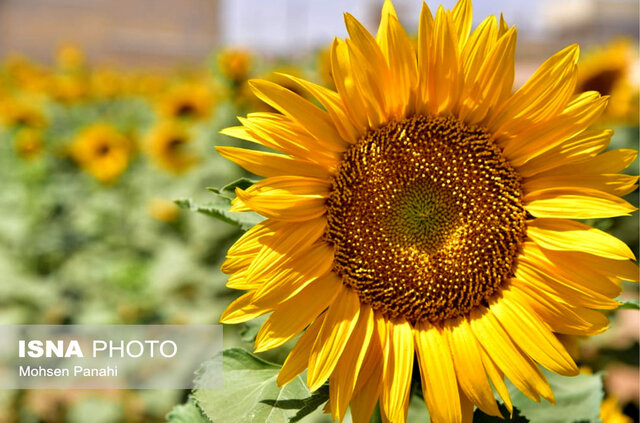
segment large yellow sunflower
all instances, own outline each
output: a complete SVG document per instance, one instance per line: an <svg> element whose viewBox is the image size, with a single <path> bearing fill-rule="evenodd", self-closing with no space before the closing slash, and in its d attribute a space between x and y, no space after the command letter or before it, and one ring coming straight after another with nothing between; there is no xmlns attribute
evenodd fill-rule
<svg viewBox="0 0 640 423"><path fill-rule="evenodd" d="M474 405L490 415L500 415L492 389L512 408L504 376L532 400L555 400L539 365L562 375L577 375L577 366L554 334L593 335L607 329L607 318L597 310L614 309L622 280L638 280L638 271L632 251L620 240L576 220L630 215L636 208L619 197L635 189L637 177L618 174L637 154L629 150L604 151L613 132L587 129L606 107L607 99L592 91L574 95L577 73L578 46L572 45L549 58L522 88L512 94L516 29L490 15L473 32L471 2L462 0L450 11L440 7L434 17L426 4L421 13L417 52L403 29L389 0L383 7L381 23L375 38L349 13L345 17L349 39L334 41L330 55L336 92L294 77L290 78L314 96L323 108L276 84L259 80L251 82L254 93L280 113L250 113L239 127L227 128L223 133L269 147L284 154L223 147L217 149L224 156L265 179L244 190L238 188L232 211L255 211L268 218L245 233L231 248L222 269L230 275L228 287L249 291L229 306L220 320L236 324L270 312L256 339L257 352L278 347L303 332L284 364L277 381L284 385L306 368L308 385L312 391L329 381L330 397L328 408L335 419L342 420L349 405L355 423L368 422L377 401L386 422L403 422L406 418L415 353L425 401L434 422L470 421Z"/></svg>

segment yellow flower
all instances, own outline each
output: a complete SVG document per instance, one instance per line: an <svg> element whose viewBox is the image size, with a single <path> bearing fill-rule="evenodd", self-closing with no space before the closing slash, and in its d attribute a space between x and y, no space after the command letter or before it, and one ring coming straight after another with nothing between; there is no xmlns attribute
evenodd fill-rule
<svg viewBox="0 0 640 423"><path fill-rule="evenodd" d="M348 13L345 18L349 39L334 41L331 56L336 92L294 77L290 79L315 96L323 109L274 83L257 80L250 83L256 95L280 113L251 113L239 127L227 128L223 133L267 146L284 154L219 146L222 155L265 179L244 190L237 188L231 211L255 211L268 218L248 231L230 249L222 269L230 275L228 287L248 291L229 306L220 321L235 324L272 312L257 335L255 350L263 351L283 345L306 328L283 365L277 381L285 385L307 367L307 383L312 391L329 381L329 410L335 419L342 420L350 404L354 423L368 422L377 401L386 421L397 423L406 419L415 353L419 365L425 402L434 423L470 421L474 405L489 415L500 415L494 396L494 388L510 410L512 405L503 376L534 401L555 399L539 365L562 375L577 375L578 367L554 334L594 335L607 329L607 318L597 310L616 309L621 280L638 280L638 271L632 251L620 240L576 220L630 215L636 208L619 197L635 189L637 177L617 174L634 160L635 150L615 150L600 154L608 145L612 131L587 129L606 107L606 98L593 91L574 95L579 47L571 45L549 58L522 88L512 94L516 29L490 15L471 33L471 2L462 0L450 11L440 7L434 16L425 4L421 15L417 52L400 24L390 1L384 4L380 26L375 37Z"/></svg>
<svg viewBox="0 0 640 423"><path fill-rule="evenodd" d="M89 93L89 83L85 74L58 74L52 75L48 78L49 86L49 93L54 99L63 103L74 103L86 100Z"/></svg>
<svg viewBox="0 0 640 423"><path fill-rule="evenodd" d="M623 413L618 402L618 399L610 396L606 398L602 401L601 408L600 417L603 423L632 423L633 419Z"/></svg>
<svg viewBox="0 0 640 423"><path fill-rule="evenodd" d="M177 205L170 201L163 199L153 199L149 202L148 209L149 213L151 217L157 220L168 223L175 222L179 216L179 209Z"/></svg>
<svg viewBox="0 0 640 423"><path fill-rule="evenodd" d="M192 152L186 149L187 145L193 141L190 134L183 124L175 121L167 121L159 124L150 132L148 139L148 153L158 166L168 171L175 173L181 173L186 171L196 164L198 160L197 156Z"/></svg>
<svg viewBox="0 0 640 423"><path fill-rule="evenodd" d="M42 153L44 145L41 131L33 128L24 128L19 131L15 139L15 147L18 154L21 157L28 160L32 159L38 156Z"/></svg>
<svg viewBox="0 0 640 423"><path fill-rule="evenodd" d="M57 53L56 58L56 63L62 70L67 71L75 71L85 66L85 56L83 50L79 47L75 45L68 44L60 47Z"/></svg>
<svg viewBox="0 0 640 423"><path fill-rule="evenodd" d="M86 128L79 133L71 146L70 151L71 155L83 169L92 175L98 180L103 183L108 184L115 182L126 169L129 163L132 150L132 146L130 140L110 125L103 123L96 123Z"/></svg>
<svg viewBox="0 0 640 423"><path fill-rule="evenodd" d="M322 81L323 85L332 89L335 90L331 66L331 48L327 47L322 49L317 52L316 61L316 68L321 81Z"/></svg>
<svg viewBox="0 0 640 423"><path fill-rule="evenodd" d="M580 63L578 75L577 92L595 90L604 95L610 95L609 103L601 119L602 122L638 124L639 114L638 104L639 100L639 83L632 78L633 67L638 62L637 46L633 46L633 42L625 39L620 39L589 52Z"/></svg>
<svg viewBox="0 0 640 423"><path fill-rule="evenodd" d="M219 69L222 76L235 83L240 83L247 79L251 68L252 58L248 51L240 49L229 49L221 51L218 55L217 60Z"/></svg>
<svg viewBox="0 0 640 423"><path fill-rule="evenodd" d="M212 113L214 105L214 96L212 88L208 84L196 82L186 82L171 87L160 99L159 108L162 115L167 118L196 119L202 119L206 118Z"/></svg>
<svg viewBox="0 0 640 423"><path fill-rule="evenodd" d="M47 124L47 120L43 111L41 102L35 97L27 96L22 96L18 97L6 97L0 104L0 118L6 126L15 126L35 128L42 128Z"/></svg>
<svg viewBox="0 0 640 423"><path fill-rule="evenodd" d="M114 70L106 69L100 69L92 73L90 79L90 87L93 97L100 99L113 99L124 93L125 89L125 83L123 75Z"/></svg>

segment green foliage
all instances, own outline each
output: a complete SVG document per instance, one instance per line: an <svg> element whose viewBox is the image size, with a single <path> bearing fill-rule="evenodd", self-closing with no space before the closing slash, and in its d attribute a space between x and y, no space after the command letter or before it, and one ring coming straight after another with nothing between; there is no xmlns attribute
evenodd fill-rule
<svg viewBox="0 0 640 423"><path fill-rule="evenodd" d="M268 422L277 423L310 422L322 413L318 408L328 399L328 388L323 388L311 394L301 377L297 377L284 387L279 387L275 382L281 366L265 361L242 349L235 348L223 351L224 388L216 390L196 390L193 395L198 405L209 419L216 423L233 423L237 422L256 423Z"/></svg>
<svg viewBox="0 0 640 423"><path fill-rule="evenodd" d="M640 310L640 304L638 299L636 298L637 299L632 299L624 301L620 301L623 303L617 308L620 309Z"/></svg>
<svg viewBox="0 0 640 423"><path fill-rule="evenodd" d="M521 415L526 417L530 422L561 423L570 423L583 422L595 423L599 422L600 406L603 396L602 374L589 375L583 374L573 377L560 376L547 371L543 371L554 393L556 404L554 405L544 401L537 403L529 399L511 384L509 388L514 407L520 410Z"/></svg>
<svg viewBox="0 0 640 423"><path fill-rule="evenodd" d="M211 423L202 413L192 396L186 403L175 407L166 417L167 423Z"/></svg>
<svg viewBox="0 0 640 423"><path fill-rule="evenodd" d="M247 230L264 219L263 217L256 213L252 212L230 212L231 202L235 196L235 188L245 189L250 186L255 182L246 178L241 178L221 188L208 188L214 195L214 199L208 202L201 204L197 204L190 198L176 200L175 203L182 208L201 213L233 225L238 227L243 230Z"/></svg>

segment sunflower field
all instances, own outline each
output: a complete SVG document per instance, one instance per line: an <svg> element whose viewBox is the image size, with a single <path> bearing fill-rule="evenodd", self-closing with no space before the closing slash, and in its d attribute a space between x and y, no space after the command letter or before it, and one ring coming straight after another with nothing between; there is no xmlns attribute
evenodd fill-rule
<svg viewBox="0 0 640 423"><path fill-rule="evenodd" d="M417 33L406 33L390 0L382 6L379 28L370 32L353 15L345 14L347 37L306 55L276 57L243 48L219 48L197 66L173 66L152 70L97 66L74 44L62 46L48 65L15 53L0 58L0 273L0 325L224 325L224 389L164 390L0 390L0 422L91 423L146 422L196 423L449 422L639 422L638 206L638 41L623 38L581 50L574 44L544 57L529 80L515 83L517 32L504 16L490 16L472 25L472 2L461 0L451 9L423 6Z"/></svg>

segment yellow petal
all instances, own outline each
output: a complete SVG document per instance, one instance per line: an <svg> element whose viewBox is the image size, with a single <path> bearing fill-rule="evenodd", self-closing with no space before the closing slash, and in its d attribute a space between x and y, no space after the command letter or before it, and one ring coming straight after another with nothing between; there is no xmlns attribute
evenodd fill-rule
<svg viewBox="0 0 640 423"><path fill-rule="evenodd" d="M322 105L326 110L341 136L346 141L353 144L364 134L366 128L357 126L357 122L352 121L345 110L345 106L339 95L335 92L324 87L294 76L283 74L313 95Z"/></svg>
<svg viewBox="0 0 640 423"><path fill-rule="evenodd" d="M618 297L621 291L619 275L633 272L637 272L637 267L633 262L603 258L586 253L555 250L540 248L538 254L544 255L547 260L553 264L553 270L558 269L565 279L575 280L575 285L586 288L591 291L599 293L607 297L612 298ZM524 250L530 251L529 243L525 243ZM610 271L613 268L617 270Z"/></svg>
<svg viewBox="0 0 640 423"><path fill-rule="evenodd" d="M614 174L619 172L631 165L637 156L637 151L629 149L610 150L600 155L585 158L576 162L556 167L539 175L548 177L555 176L566 176L575 174L576 172L590 174Z"/></svg>
<svg viewBox="0 0 640 423"><path fill-rule="evenodd" d="M602 218L622 216L628 216L637 209L626 201L616 196L600 191L584 188L569 189L565 188L556 188L536 191L526 194L523 199L527 211L537 218L552 218L583 219Z"/></svg>
<svg viewBox="0 0 640 423"><path fill-rule="evenodd" d="M297 267L291 265L291 261L297 261L302 255L306 256L309 248L324 235L327 223L326 218L323 217L303 222L296 225L285 226L281 228L271 236L262 240L261 245L261 249L255 257L248 269L247 277L251 279L259 280L267 278L282 269L288 267L293 268Z"/></svg>
<svg viewBox="0 0 640 423"><path fill-rule="evenodd" d="M452 10L453 23L455 24L459 48L461 50L463 49L471 31L473 13L471 1L469 0L458 0L458 1Z"/></svg>
<svg viewBox="0 0 640 423"><path fill-rule="evenodd" d="M255 318L271 311L272 307L258 307L251 304L253 293L249 292L241 296L230 304L221 316L220 321L221 323L232 324L242 323Z"/></svg>
<svg viewBox="0 0 640 423"><path fill-rule="evenodd" d="M527 222L527 236L543 248L561 251L567 250L572 251L580 251L608 258L620 260L635 259L633 252L623 241L605 232L582 223L570 220L560 219L536 219Z"/></svg>
<svg viewBox="0 0 640 423"><path fill-rule="evenodd" d="M524 298L523 300L530 304L533 310L554 332L559 333L575 335L594 335L602 332L607 329L608 321L605 315L599 312L582 307L573 307L557 300L548 294L532 285L521 281L517 279L512 279L512 290Z"/></svg>
<svg viewBox="0 0 640 423"><path fill-rule="evenodd" d="M520 175L526 178L544 171L575 162L585 158L592 157L604 150L609 144L614 131L610 130L586 130L577 135L573 136L557 146L533 158L517 169Z"/></svg>
<svg viewBox="0 0 640 423"><path fill-rule="evenodd" d="M500 417L501 415L494 397L493 392L483 368L479 347L466 319L457 319L455 323L448 323L445 327L445 332L447 336L453 359L455 371L460 388L469 399L487 414Z"/></svg>
<svg viewBox="0 0 640 423"><path fill-rule="evenodd" d="M385 349L384 381L380 401L381 410L392 422L404 422L406 418L410 390L414 353L413 331L410 324L403 319L394 321L384 319L386 323L387 339Z"/></svg>
<svg viewBox="0 0 640 423"><path fill-rule="evenodd" d="M274 311L264 323L257 335L255 343L255 353L263 352L280 346L292 339L327 308L342 288L342 281L336 276L319 279L309 284L296 295L276 307Z"/></svg>
<svg viewBox="0 0 640 423"><path fill-rule="evenodd" d="M429 87L429 112L438 115L444 115L453 112L458 105L462 80L459 67L459 56L456 29L449 13L448 14L441 6L436 13L435 26L434 48L431 52L431 72L428 83Z"/></svg>
<svg viewBox="0 0 640 423"><path fill-rule="evenodd" d="M343 140L333 124L327 113L323 111L305 99L289 90L274 83L263 80L252 80L249 84L256 96L282 113L297 122L312 136L321 143L327 149L333 152L341 152L345 150L348 144Z"/></svg>
<svg viewBox="0 0 640 423"><path fill-rule="evenodd" d="M516 277L541 289L572 304L599 309L615 309L619 304L615 301L596 291L592 291L571 278L565 277L562 271L549 262L540 251L537 251L533 248L526 248L519 259L519 263L515 273Z"/></svg>
<svg viewBox="0 0 640 423"><path fill-rule="evenodd" d="M333 169L338 163L337 153L326 150L321 143L307 133L294 121L283 115L271 113L254 113L249 115L245 118L237 117L244 126L247 133L260 144L273 149L319 164L322 168Z"/></svg>
<svg viewBox="0 0 640 423"><path fill-rule="evenodd" d="M515 346L490 309L484 309L484 307L479 307L471 311L471 328L477 339L486 352L516 387L532 400L538 402L540 395L549 401L553 403L553 394L546 380L536 365Z"/></svg>
<svg viewBox="0 0 640 423"><path fill-rule="evenodd" d="M524 127L528 127L533 123L542 121L556 115L563 109L574 92L577 76L576 65L579 53L578 45L572 45L557 53L544 62L531 78L506 101L488 117L487 126L490 131L496 135L516 133Z"/></svg>
<svg viewBox="0 0 640 423"><path fill-rule="evenodd" d="M357 322L360 309L360 301L358 295L348 288L344 288L329 309L325 320L310 354L307 378L307 384L312 392L318 389L329 378L350 338L352 332Z"/></svg>
<svg viewBox="0 0 640 423"><path fill-rule="evenodd" d="M327 277L331 277L330 273L333 263L334 252L332 247L323 242L319 242L312 247L304 256L295 256L288 259L281 269L265 275L264 278L257 279L262 283L259 288L255 291L252 301L254 305L262 307L272 307L294 296L312 282L320 278ZM249 279L250 282L255 279Z"/></svg>
<svg viewBox="0 0 640 423"><path fill-rule="evenodd" d="M571 101L560 114L549 119L528 127L514 134L514 136L506 141L499 140L498 142L503 148L503 153L513 166L518 167L549 150L561 144L566 140L593 124L606 108L608 97L601 97L595 91L581 94Z"/></svg>
<svg viewBox="0 0 640 423"><path fill-rule="evenodd" d="M356 86L351 67L349 55L349 50L345 41L339 39L335 39L331 48L331 63L333 78L338 92L347 110L352 121L356 122L356 126L360 128L368 128L369 124L363 98L362 97Z"/></svg>
<svg viewBox="0 0 640 423"><path fill-rule="evenodd" d="M353 397L350 406L353 423L369 423L380 393L382 384L383 372L384 358L377 331L374 331L361 369L357 379Z"/></svg>
<svg viewBox="0 0 640 423"><path fill-rule="evenodd" d="M504 375L498 368L495 363L482 347L479 350L484 368L493 386L499 395L510 414L513 414L513 407L509 392L504 381Z"/></svg>
<svg viewBox="0 0 640 423"><path fill-rule="evenodd" d="M360 311L359 317L351 339L339 360L329 382L330 388L330 397L331 407L333 411L333 418L340 421L344 419L348 406L356 386L356 382L368 351L375 324L373 318L373 312L369 306L362 305Z"/></svg>
<svg viewBox="0 0 640 423"><path fill-rule="evenodd" d="M491 303L490 308L493 313L514 342L531 358L553 372L567 376L574 376L578 374L578 369L573 360L558 340L530 310L526 302L521 301L524 298L505 288L502 292L503 297Z"/></svg>
<svg viewBox="0 0 640 423"><path fill-rule="evenodd" d="M413 104L412 95L415 91L417 80L417 70L416 55L410 40L399 21L389 0L383 8L381 23L377 36L377 40L389 66L390 76L392 83L388 84L387 93L391 105L390 116L402 116L413 111Z"/></svg>
<svg viewBox="0 0 640 423"><path fill-rule="evenodd" d="M416 350L421 374L424 399L432 419L439 422L458 422L462 420L460 401L456 376L451 353L447 340L446 334L439 328L423 323L419 323L415 331Z"/></svg>
<svg viewBox="0 0 640 423"><path fill-rule="evenodd" d="M287 357L277 377L277 385L283 386L289 383L307 367L311 351L326 317L326 312L313 322L302 335Z"/></svg>
<svg viewBox="0 0 640 423"><path fill-rule="evenodd" d="M586 273L597 273L616 283L622 280L637 282L639 279L639 271L638 266L635 262L615 260L578 252L559 251L545 250L544 254L554 263L560 268L565 268L572 273L576 272L576 275L582 275L576 268L583 268ZM617 296L617 294L607 296L613 297ZM581 279L584 278L577 276Z"/></svg>
<svg viewBox="0 0 640 423"><path fill-rule="evenodd" d="M314 219L326 213L325 201L329 194L329 182L315 178L288 176L276 176L264 179L245 190L236 187L236 194L242 202L253 210L269 218L291 221L302 221ZM236 211L232 206L231 211Z"/></svg>
<svg viewBox="0 0 640 423"><path fill-rule="evenodd" d="M584 167L585 171L568 175L552 176L547 176L546 172L532 177L524 181L522 188L525 194L532 192L555 188L564 188L568 191L578 188L583 188L600 191L617 196L623 196L633 191L637 188L638 177L624 174L589 174Z"/></svg>
<svg viewBox="0 0 640 423"><path fill-rule="evenodd" d="M469 81L468 94L461 107L460 118L472 124L481 123L494 106L502 103L511 92L514 78L515 49L517 33L513 27L495 44L489 55L485 57L480 68L473 79Z"/></svg>
<svg viewBox="0 0 640 423"><path fill-rule="evenodd" d="M266 177L287 175L304 176L324 179L328 179L331 175L329 171L307 161L288 156L255 150L251 150L234 147L219 146L215 148L219 154L237 164L250 172L260 176Z"/></svg>
<svg viewBox="0 0 640 423"><path fill-rule="evenodd" d="M435 62L432 57L433 46L435 42L434 35L434 29L435 23L431 12L427 4L423 2L421 11L418 38L418 49L417 53L418 61L418 88L415 108L417 113L426 113L428 110L427 104L433 100L429 97L431 93L430 82L433 76Z"/></svg>

